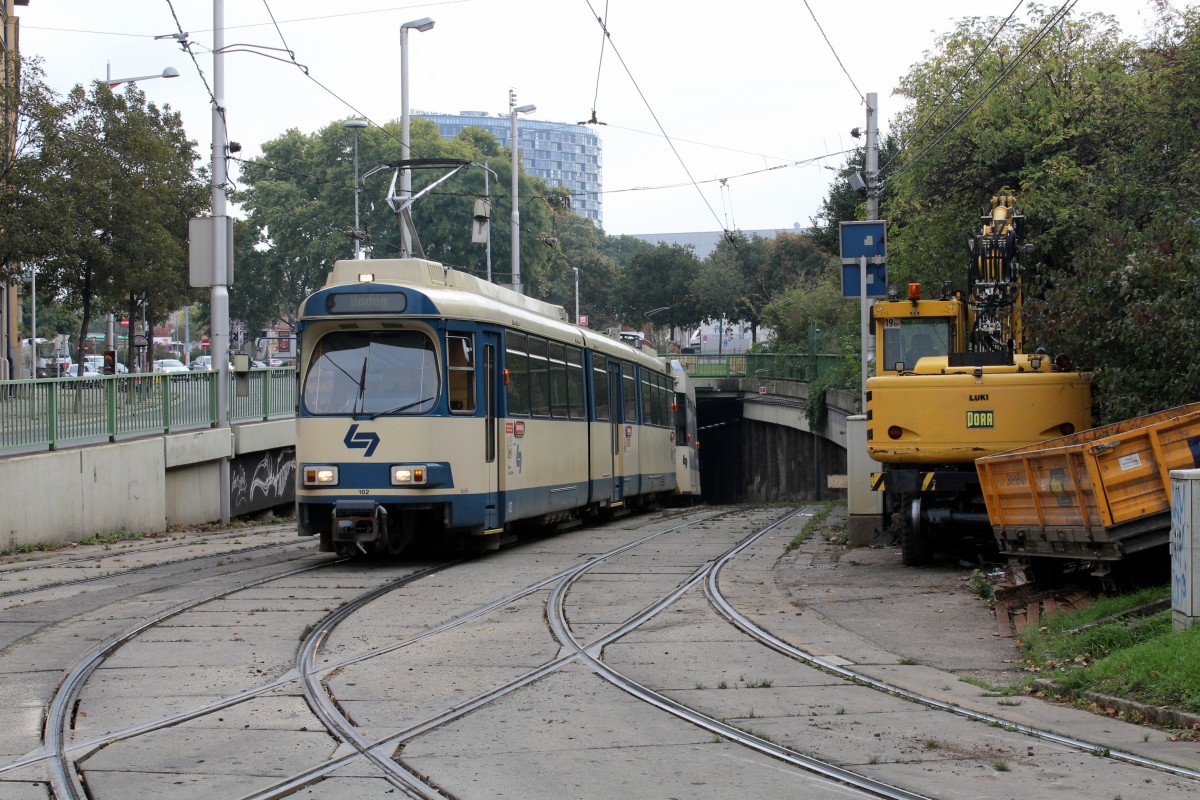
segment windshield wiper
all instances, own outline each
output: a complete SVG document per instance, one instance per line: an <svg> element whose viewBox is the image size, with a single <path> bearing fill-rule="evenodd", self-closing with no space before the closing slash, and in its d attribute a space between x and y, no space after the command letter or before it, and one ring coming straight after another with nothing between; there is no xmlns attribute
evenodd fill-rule
<svg viewBox="0 0 1200 800"><path fill-rule="evenodd" d="M373 420L382 415L386 415L401 412L434 400L438 396L436 395L416 401L404 404L394 408L382 411L376 412L370 415L369 419Z"/></svg>
<svg viewBox="0 0 1200 800"><path fill-rule="evenodd" d="M365 389L365 380L367 368L367 358L364 356L362 368L358 384L358 395L356 399L352 413L356 416L360 413L360 409L364 401Z"/></svg>

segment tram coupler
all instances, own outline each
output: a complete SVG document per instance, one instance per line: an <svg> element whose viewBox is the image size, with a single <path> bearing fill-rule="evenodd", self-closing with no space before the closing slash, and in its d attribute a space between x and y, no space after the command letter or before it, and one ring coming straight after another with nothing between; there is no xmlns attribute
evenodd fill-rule
<svg viewBox="0 0 1200 800"><path fill-rule="evenodd" d="M342 500L335 503L333 511L332 539L334 543L347 543L356 545L365 553L364 543L371 544L382 540L386 533L386 510L375 501L363 500Z"/></svg>

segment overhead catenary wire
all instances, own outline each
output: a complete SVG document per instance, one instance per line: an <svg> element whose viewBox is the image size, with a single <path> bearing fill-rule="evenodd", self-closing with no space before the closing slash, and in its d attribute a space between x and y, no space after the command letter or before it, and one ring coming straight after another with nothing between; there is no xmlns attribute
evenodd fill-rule
<svg viewBox="0 0 1200 800"><path fill-rule="evenodd" d="M804 4L809 13L826 43L829 47L835 59L862 102L865 102L865 98L857 86L847 70L836 50L825 33L810 5L808 0L804 0Z"/></svg>
<svg viewBox="0 0 1200 800"><path fill-rule="evenodd" d="M604 21L595 11L590 0L584 0L593 16L597 21L609 42L616 57L622 66L646 108L676 157L688 178L695 187L703 202L717 223L721 225L721 219L695 180L670 136L666 132L662 124L616 45L611 39L611 35Z"/></svg>
<svg viewBox="0 0 1200 800"><path fill-rule="evenodd" d="M1034 37L984 90L980 95L965 108L919 152L894 172L887 176L886 180L894 179L908 171L955 129L997 88L1001 85L1044 39L1056 25L1064 19L1079 0L1067 0L1050 17Z"/></svg>
<svg viewBox="0 0 1200 800"><path fill-rule="evenodd" d="M907 143L920 134L947 102L970 76L982 57L986 53L1010 22L1023 4L1024 0L1019 0L1001 24L996 29L987 43L976 54L970 65L963 70L951 88L945 93L932 110L925 115L923 119L919 121L917 128L904 139L899 142L899 148L880 169L881 173L885 172Z"/></svg>
<svg viewBox="0 0 1200 800"><path fill-rule="evenodd" d="M596 112L605 47L607 43L609 36L607 29L607 24L609 5L608 0L605 0L605 8L604 17L601 21L602 36L601 39L601 46L598 60L596 80L593 100L591 108L591 116L589 120L579 124L605 124L598 121Z"/></svg>

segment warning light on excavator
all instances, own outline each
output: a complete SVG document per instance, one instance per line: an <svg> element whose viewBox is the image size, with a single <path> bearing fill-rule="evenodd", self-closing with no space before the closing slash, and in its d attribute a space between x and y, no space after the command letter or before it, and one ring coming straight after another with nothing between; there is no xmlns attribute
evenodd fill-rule
<svg viewBox="0 0 1200 800"><path fill-rule="evenodd" d="M908 300L915 302L921 300L921 285L918 283L908 283Z"/></svg>

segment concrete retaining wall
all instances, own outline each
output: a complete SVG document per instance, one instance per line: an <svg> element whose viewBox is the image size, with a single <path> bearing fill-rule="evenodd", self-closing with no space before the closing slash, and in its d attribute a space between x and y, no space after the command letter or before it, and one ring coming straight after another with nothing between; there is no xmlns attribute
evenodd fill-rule
<svg viewBox="0 0 1200 800"><path fill-rule="evenodd" d="M120 531L143 533L161 532L172 526L212 522L220 519L220 459L261 454L276 463L289 451L294 453L295 423L292 419L238 425L231 429L209 429L2 459L0 463L0 550L42 544L57 544ZM258 506L242 506L251 510L288 502L290 494L276 494L258 498ZM288 481L295 471L276 467L277 489L291 489Z"/></svg>

